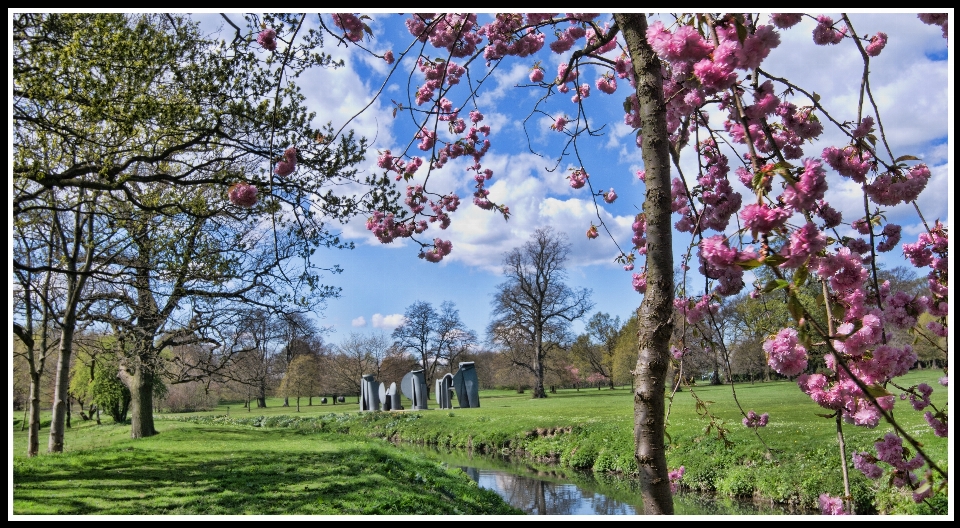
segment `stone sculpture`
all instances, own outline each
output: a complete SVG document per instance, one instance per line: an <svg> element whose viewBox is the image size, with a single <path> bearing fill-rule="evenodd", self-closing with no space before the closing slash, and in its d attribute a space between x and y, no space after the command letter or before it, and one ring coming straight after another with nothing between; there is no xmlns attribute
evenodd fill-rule
<svg viewBox="0 0 960 528"><path fill-rule="evenodd" d="M412 371L405 375L401 381L401 391L404 396L411 400L412 404L411 407L415 410L424 410L428 409L427 400L427 391L424 370Z"/></svg>
<svg viewBox="0 0 960 528"><path fill-rule="evenodd" d="M392 382L388 388L385 383L381 383L379 387L379 393L381 404L381 410L385 411L398 410L402 409L400 402L400 395L397 389L396 383Z"/></svg>
<svg viewBox="0 0 960 528"><path fill-rule="evenodd" d="M361 387L360 410L363 411L373 411L379 409L379 401L376 381L374 375L370 374L366 374L361 377Z"/></svg>
<svg viewBox="0 0 960 528"><path fill-rule="evenodd" d="M479 384L474 362L460 362L458 371L452 378L454 388L460 408L479 408Z"/></svg>
<svg viewBox="0 0 960 528"><path fill-rule="evenodd" d="M453 375L448 373L436 381L436 400L440 409L449 409L453 408L452 402L453 380Z"/></svg>

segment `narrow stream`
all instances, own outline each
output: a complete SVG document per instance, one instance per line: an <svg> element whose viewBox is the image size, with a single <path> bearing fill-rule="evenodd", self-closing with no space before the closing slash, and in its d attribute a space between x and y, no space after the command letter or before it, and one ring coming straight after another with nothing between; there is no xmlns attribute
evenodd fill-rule
<svg viewBox="0 0 960 528"><path fill-rule="evenodd" d="M459 467L483 488L494 490L510 504L530 514L539 515L635 515L643 514L638 482L632 479L617 477L605 477L595 478L593 474L552 467L535 467L524 462L512 461L504 457L443 451L428 447L401 445L404 449L414 450L451 467ZM772 505L763 505L689 492L680 492L674 499L675 513L681 515L783 515L794 513Z"/></svg>

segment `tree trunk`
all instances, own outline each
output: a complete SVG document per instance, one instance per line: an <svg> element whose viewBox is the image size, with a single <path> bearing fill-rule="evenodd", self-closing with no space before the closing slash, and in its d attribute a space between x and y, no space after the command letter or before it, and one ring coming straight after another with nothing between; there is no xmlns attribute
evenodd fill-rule
<svg viewBox="0 0 960 528"><path fill-rule="evenodd" d="M547 396L544 387L543 378L544 380L544 370L543 365L544 355L542 343L542 331L537 330L535 337L534 366L535 383L532 393L532 399L546 398Z"/></svg>
<svg viewBox="0 0 960 528"><path fill-rule="evenodd" d="M39 437L40 415L40 395L41 391L40 378L40 374L36 372L31 372L30 396L29 409L29 420L27 456L32 457L37 456L39 452Z"/></svg>
<svg viewBox="0 0 960 528"><path fill-rule="evenodd" d="M674 510L665 453L665 383L669 359L669 341L673 328L672 312L674 291L672 233L670 199L670 159L660 62L645 38L647 23L644 14L614 14L615 20L623 33L635 73L642 126L642 156L646 173L646 195L642 210L646 216L647 239L646 290L638 314L638 359L635 374L635 456L640 474L644 514L673 514Z"/></svg>
<svg viewBox="0 0 960 528"><path fill-rule="evenodd" d="M59 356L57 364L56 382L48 446L48 453L63 453L66 415L66 400L69 387L69 380L70 360L72 353L72 345L76 316L74 310L69 310L64 318L59 347Z"/></svg>
<svg viewBox="0 0 960 528"><path fill-rule="evenodd" d="M153 385L154 379L153 375L141 366L136 372L127 376L127 382L131 395L130 413L131 417L131 438L143 438L157 435L154 425L153 414Z"/></svg>

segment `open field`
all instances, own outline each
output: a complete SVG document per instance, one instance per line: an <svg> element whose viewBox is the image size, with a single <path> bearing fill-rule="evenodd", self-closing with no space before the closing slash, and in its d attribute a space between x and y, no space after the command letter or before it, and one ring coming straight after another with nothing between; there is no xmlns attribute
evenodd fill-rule
<svg viewBox="0 0 960 528"><path fill-rule="evenodd" d="M455 513L499 513L502 506L477 494L479 490L465 476L447 473L399 452L376 438L517 455L597 472L633 473L632 402L630 388L562 390L541 401L508 391L481 391L481 408L360 414L357 404L325 405L281 407L282 400L268 400L268 408L249 411L234 402L211 412L157 416L158 437L129 440L127 426L78 424L67 432L65 455L25 458L25 436L14 423L14 508L16 513L317 514ZM735 386L742 409L770 413L770 424L759 431L763 441L743 425L729 386L699 387L676 394L670 410L668 465L686 467L682 485L732 496L750 496L809 508L821 492L842 493L835 421L816 416L822 411L790 381ZM934 508L913 505L908 497L850 470L859 511L889 513L946 513L946 491L933 498ZM948 468L948 441L934 436L918 413L900 401L896 415L944 470ZM883 423L874 430L844 426L848 460L853 452L866 450L890 428ZM906 384L935 383L940 371L913 371L901 381ZM714 419L698 415L695 393ZM934 392L934 403L941 407L946 401L945 389ZM717 438L718 425L724 430L729 446Z"/></svg>

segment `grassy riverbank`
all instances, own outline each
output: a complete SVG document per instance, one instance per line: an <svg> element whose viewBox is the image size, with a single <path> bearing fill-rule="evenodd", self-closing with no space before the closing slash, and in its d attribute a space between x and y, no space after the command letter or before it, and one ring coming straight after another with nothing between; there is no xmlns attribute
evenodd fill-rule
<svg viewBox="0 0 960 528"><path fill-rule="evenodd" d="M344 515L520 514L492 491L481 489L459 469L448 470L379 441L305 429L279 429L206 425L182 422L159 421L160 435L136 441L129 439L129 426L110 425L74 427L68 435L68 452L61 455L45 455L30 459L14 457L14 515Z"/></svg>
<svg viewBox="0 0 960 528"><path fill-rule="evenodd" d="M139 498L145 513L281 513L438 513L444 507L461 506L461 493L474 495L463 475L452 472L451 481L411 482L410 475L425 474L415 460L406 460L377 438L486 452L508 453L576 468L629 475L634 472L632 398L629 388L562 390L541 401L507 391L484 391L480 408L359 414L356 404L301 406L300 414L271 400L267 409L248 411L235 404L203 414L158 416L159 436L137 441L125 439L127 427L102 425L83 440L87 426L67 432L67 449L87 451L82 462L71 462L72 454L22 459L23 437L15 434L14 502L21 513L40 513L51 487L73 488L96 484L92 478L73 478L73 471L87 471L102 458L121 457L132 468L151 460L160 467L179 468L161 478L171 489L163 504ZM729 496L750 497L805 508L814 507L820 493L842 494L835 421L816 416L823 411L789 381L735 386L742 408L770 414L770 425L760 430L761 439L742 425L729 386L700 387L677 394L670 408L668 462L671 467L686 467L682 486ZM860 512L912 514L947 512L946 491L933 498L934 508L913 504L909 497L851 469L853 491ZM934 437L919 414L900 402L896 417L919 439L942 468L948 469L948 441ZM873 430L844 426L848 460L855 451L865 451L890 428L884 424ZM322 511L330 497L317 490L347 489L357 498L338 502L337 511ZM112 494L115 487L133 495L124 480L110 480L86 492L91 496ZM416 501L402 499L408 490L411 497L433 493L436 510L418 511ZM936 382L939 371L915 371L903 383ZM497 513L491 503L474 498L475 507ZM946 401L946 391L940 389L933 398L939 407ZM179 497L174 490L184 483L192 490ZM256 475L270 475L275 484L252 478ZM204 479L206 468L214 468L216 477ZM453 491L458 476L465 492ZM99 513L94 506L83 510L76 513ZM85 501L73 499L63 503L79 505ZM726 442L718 438L718 430L724 430ZM343 460L358 460L357 464L345 466ZM108 513L123 513L116 504Z"/></svg>

